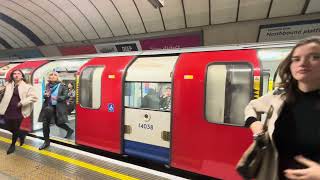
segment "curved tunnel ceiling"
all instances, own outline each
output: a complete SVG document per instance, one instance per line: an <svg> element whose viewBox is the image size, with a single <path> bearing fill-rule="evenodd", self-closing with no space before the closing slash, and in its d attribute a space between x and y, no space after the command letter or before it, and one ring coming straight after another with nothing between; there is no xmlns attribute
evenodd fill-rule
<svg viewBox="0 0 320 180"><path fill-rule="evenodd" d="M148 0L0 0L0 49L7 49L31 47L36 46L57 44L87 40L92 40L112 37L179 29L243 21L263 19L278 17L308 14L320 12L320 0L166 0L164 7L156 9L150 4Z"/></svg>

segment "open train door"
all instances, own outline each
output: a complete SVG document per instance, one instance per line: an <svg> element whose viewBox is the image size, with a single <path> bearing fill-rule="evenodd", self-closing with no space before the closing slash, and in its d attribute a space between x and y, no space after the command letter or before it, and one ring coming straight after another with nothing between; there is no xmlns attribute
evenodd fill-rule
<svg viewBox="0 0 320 180"><path fill-rule="evenodd" d="M92 59L81 67L79 72L77 89L78 93L76 100L77 123L76 124L76 143L116 153L121 153L122 135L123 99L123 81L124 75L128 66L135 57L136 56L131 55L129 56L99 57Z"/></svg>
<svg viewBox="0 0 320 180"><path fill-rule="evenodd" d="M254 94L258 97L259 93L260 68L255 50L232 50L227 51L186 53L181 55L179 60L176 65L174 76L173 126L172 129L172 159L171 166L221 179L240 179L235 170L236 163L240 159L241 155L248 146L252 140L250 131L244 127L244 109Z"/></svg>
<svg viewBox="0 0 320 180"><path fill-rule="evenodd" d="M39 79L35 78L36 79L33 79L33 75L34 71L40 67L44 64L48 62L47 60L37 60L35 61L27 61L18 65L11 69L10 70L7 74L7 78L8 80L11 73L11 72L17 69L21 69L25 76L26 82L27 83L33 85L33 84L37 84L39 83ZM31 120L32 119L31 117L27 117L22 121L20 129L30 132L32 131L33 124Z"/></svg>
<svg viewBox="0 0 320 180"><path fill-rule="evenodd" d="M172 75L174 71L174 67L178 59L178 55L167 55L165 56L160 56L140 57L129 67L127 75L125 79L125 98L124 121L125 125L124 138L124 153L133 156L154 161L165 164L170 164L171 140L171 120L172 110L171 102L172 80Z"/></svg>
<svg viewBox="0 0 320 180"><path fill-rule="evenodd" d="M66 57L59 59L53 59L49 62L36 69L33 74L33 80L38 82L33 84L39 99L34 105L32 120L33 126L33 134L37 136L43 136L42 127L42 123L38 122L40 113L43 105L44 99L43 97L46 85L48 82L48 76L50 72L55 71L59 73L59 79L62 83L66 85L71 82L73 85L76 80L76 74L82 65L86 63L89 59L86 55L81 57ZM56 126L50 126L50 138L72 144L74 141L75 137L73 134L70 138L65 138L66 131ZM70 128L74 129L76 123L75 114L68 114L68 121L67 123ZM68 113L66 109L66 113Z"/></svg>

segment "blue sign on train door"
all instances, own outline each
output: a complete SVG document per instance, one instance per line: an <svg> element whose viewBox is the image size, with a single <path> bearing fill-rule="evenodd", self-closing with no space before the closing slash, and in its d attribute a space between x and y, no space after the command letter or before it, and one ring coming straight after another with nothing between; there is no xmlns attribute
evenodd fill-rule
<svg viewBox="0 0 320 180"><path fill-rule="evenodd" d="M114 112L114 104L112 103L108 103L107 108L108 106L108 112Z"/></svg>

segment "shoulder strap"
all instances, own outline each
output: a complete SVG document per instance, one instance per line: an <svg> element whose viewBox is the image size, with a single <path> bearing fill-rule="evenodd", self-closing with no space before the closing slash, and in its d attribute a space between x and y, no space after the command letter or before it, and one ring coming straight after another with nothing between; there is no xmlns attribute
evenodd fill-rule
<svg viewBox="0 0 320 180"><path fill-rule="evenodd" d="M266 132L268 128L268 123L270 119L271 118L273 113L274 107L271 105L267 113L266 119L263 126L263 131Z"/></svg>

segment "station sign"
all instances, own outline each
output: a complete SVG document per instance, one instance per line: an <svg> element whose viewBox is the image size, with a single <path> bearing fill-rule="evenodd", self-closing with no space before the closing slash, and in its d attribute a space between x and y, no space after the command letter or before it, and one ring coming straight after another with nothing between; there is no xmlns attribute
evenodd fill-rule
<svg viewBox="0 0 320 180"><path fill-rule="evenodd" d="M139 41L129 41L127 42L109 43L100 44L96 44L95 47L97 52L99 53L103 53L120 52L126 52L135 51L139 51L141 50L141 46Z"/></svg>
<svg viewBox="0 0 320 180"><path fill-rule="evenodd" d="M320 19L315 19L317 20L300 21L284 23L272 24L264 25L260 25L259 29L260 28L257 42L277 41L290 40L296 40L305 38L311 36L319 36L320 34Z"/></svg>

